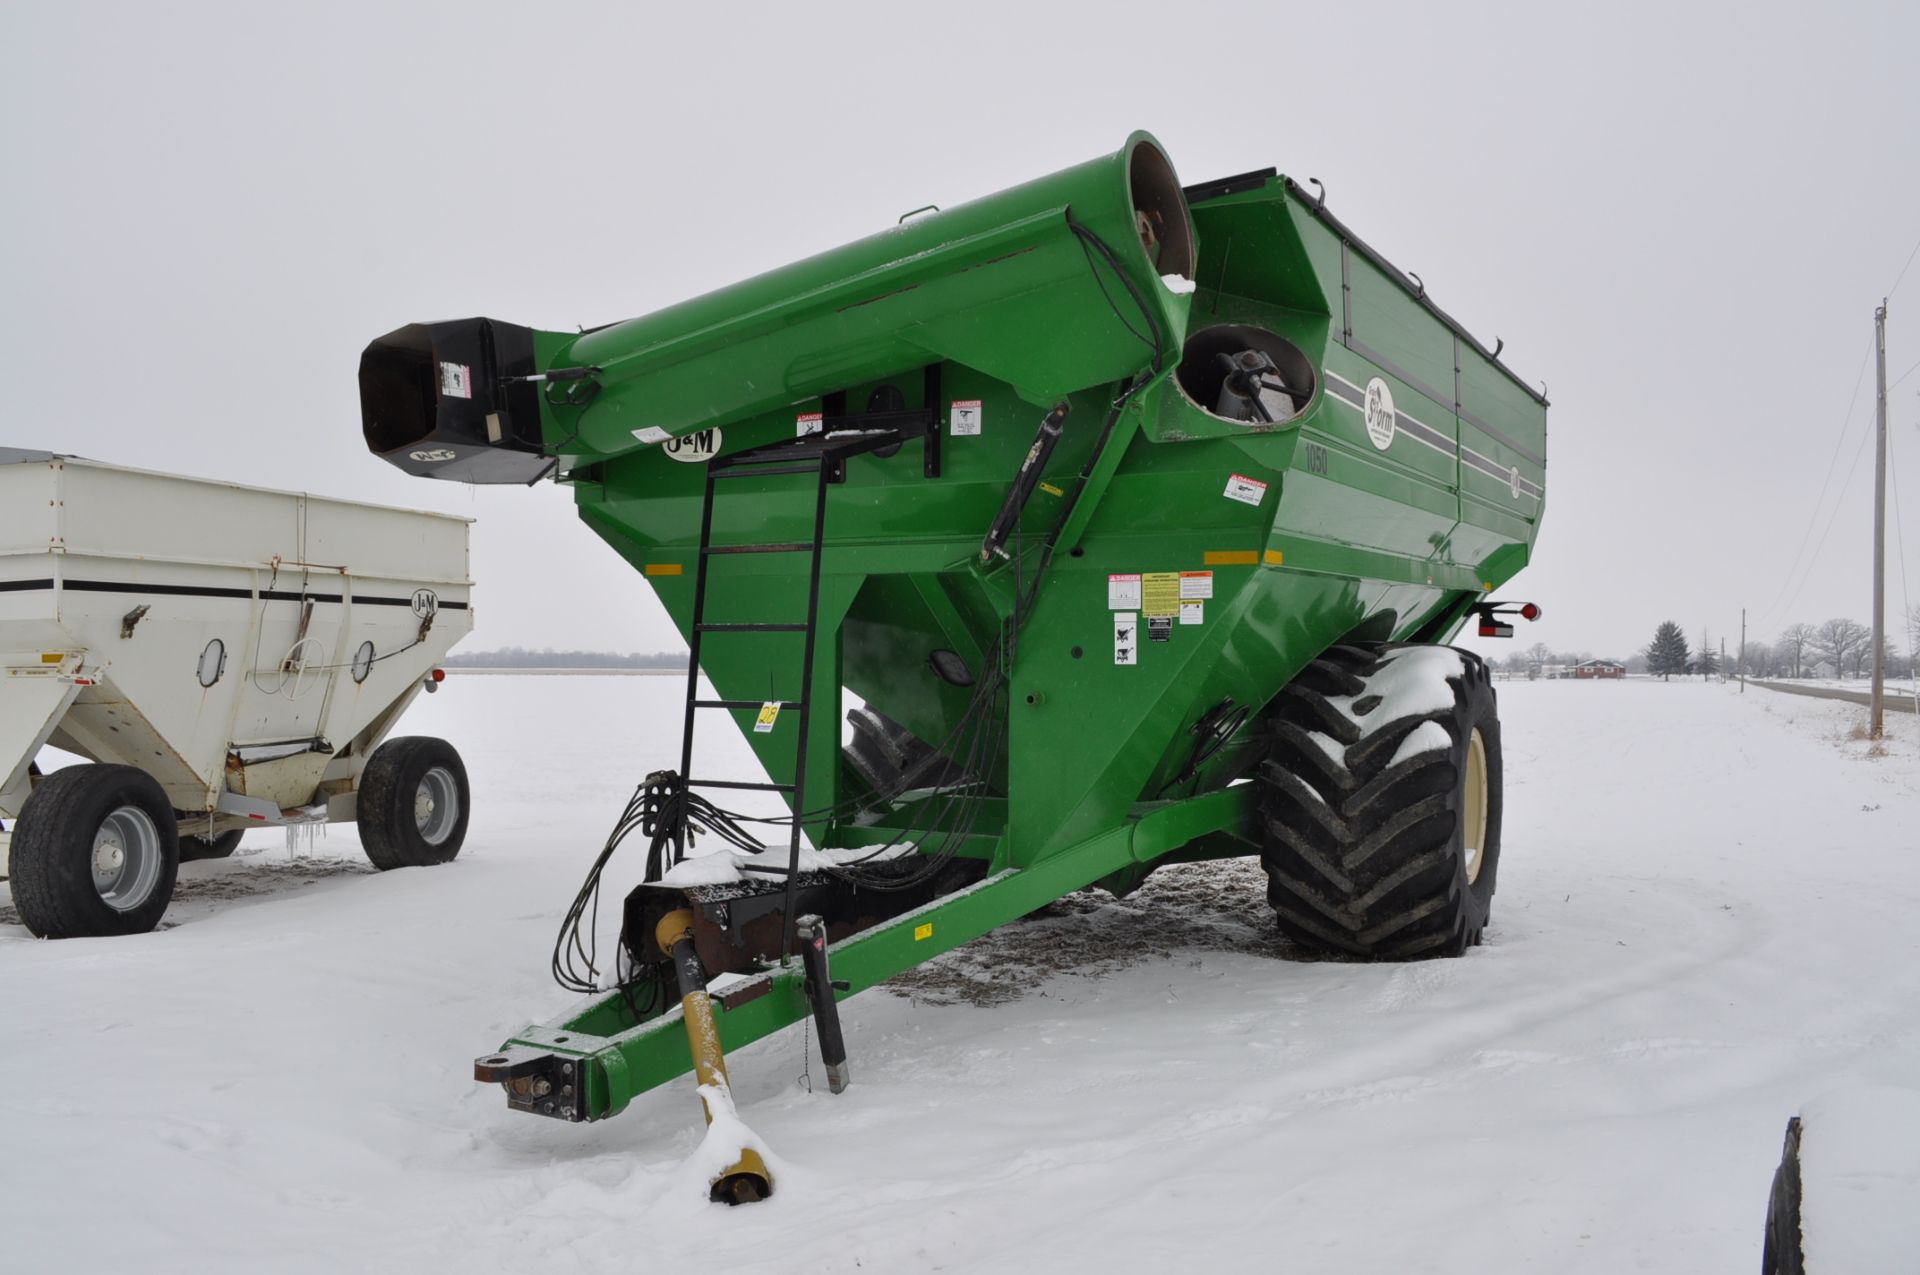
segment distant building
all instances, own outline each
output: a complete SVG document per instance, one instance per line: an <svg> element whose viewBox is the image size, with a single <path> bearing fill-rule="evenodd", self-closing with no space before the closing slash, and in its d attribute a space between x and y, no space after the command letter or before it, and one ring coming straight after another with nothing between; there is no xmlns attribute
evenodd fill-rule
<svg viewBox="0 0 1920 1275"><path fill-rule="evenodd" d="M1570 673L1572 677L1579 680L1600 679L1619 679L1624 677L1626 672L1625 665L1616 661L1604 659L1593 659L1575 665Z"/></svg>

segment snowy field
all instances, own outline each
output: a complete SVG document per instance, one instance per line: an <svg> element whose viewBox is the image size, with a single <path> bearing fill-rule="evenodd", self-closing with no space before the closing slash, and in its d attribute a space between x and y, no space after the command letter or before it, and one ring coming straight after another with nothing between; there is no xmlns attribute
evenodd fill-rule
<svg viewBox="0 0 1920 1275"><path fill-rule="evenodd" d="M1265 930L1257 873L1241 865L1173 870L1124 903L1078 897L844 1007L856 1083L841 1098L805 1089L798 1029L732 1056L741 1112L776 1154L777 1196L749 1209L712 1206L687 1165L702 1123L690 1080L652 1092L615 1120L582 1128L509 1113L498 1091L470 1082L471 1058L570 1002L546 976L556 923L634 780L675 757L681 687L675 678L454 676L406 725L453 739L469 760L477 806L466 850L450 867L372 874L347 827L296 851L262 832L232 862L188 864L165 930L133 939L33 942L0 899L0 1269L27 1271L633 1271L699 1260L703 1269L791 1271L1299 1269L1327 1272L1743 1271L1757 1268L1766 1195L1786 1118L1816 1095L1862 1083L1920 1082L1920 757L1910 716L1878 758L1850 734L1862 709L1713 683L1501 683L1507 771L1505 846L1489 941L1463 960L1394 967L1307 962Z"/></svg>

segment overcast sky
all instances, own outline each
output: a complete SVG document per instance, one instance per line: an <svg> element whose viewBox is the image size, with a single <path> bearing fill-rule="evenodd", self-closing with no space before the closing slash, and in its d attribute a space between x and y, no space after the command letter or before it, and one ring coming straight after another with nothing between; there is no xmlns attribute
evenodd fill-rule
<svg viewBox="0 0 1920 1275"><path fill-rule="evenodd" d="M1510 590L1548 607L1521 639L1624 657L1666 617L1734 642L1742 604L1763 636L1796 619L1869 618L1872 369L1842 422L1871 341L1872 313L1920 237L1920 4L1552 7L1094 4L604 6L557 4L98 5L0 2L0 357L7 390L0 444L474 515L480 625L469 644L662 649L679 640L643 583L577 521L563 489L471 489L410 479L368 455L360 442L355 366L366 341L407 321L485 315L553 329L623 319L869 233L916 206L955 203L1117 148L1132 128L1153 130L1188 183L1270 165L1324 182L1332 209L1552 394L1547 509L1535 563ZM1890 395L1897 466L1920 502L1920 371ZM1889 379L1920 361L1920 263L1891 303ZM1920 503L1904 510L1908 579L1920 591ZM1901 553L1890 543L1890 612L1901 604Z"/></svg>

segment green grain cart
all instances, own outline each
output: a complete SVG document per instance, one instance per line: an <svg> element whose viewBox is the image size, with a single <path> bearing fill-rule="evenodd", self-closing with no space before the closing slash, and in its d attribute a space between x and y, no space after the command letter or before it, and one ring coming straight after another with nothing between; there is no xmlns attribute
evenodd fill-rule
<svg viewBox="0 0 1920 1275"><path fill-rule="evenodd" d="M1490 593L1528 562L1543 504L1546 402L1298 184L1269 170L1183 189L1159 144L1137 133L1118 152L965 205L912 216L874 236L637 319L573 334L480 319L409 325L372 342L359 365L366 443L408 473L457 481L570 485L582 519L652 584L691 647L680 769L646 776L579 894L556 952L556 972L589 1000L477 1060L478 1079L503 1084L512 1108L569 1120L601 1120L693 1065L714 1081L725 1049L814 1015L836 1090L847 1076L836 1002L1092 883L1123 894L1164 863L1260 854L1278 924L1291 939L1332 954L1388 960L1460 954L1481 938L1498 869L1501 786L1496 696L1481 660L1444 645L1470 619L1486 634L1510 631ZM648 882L629 895L614 970L592 969L583 925L608 855L635 830L646 844ZM697 773L697 736L743 730L767 776ZM771 1184L749 1163L715 1182L716 1198L754 1198ZM779 793L783 814L753 823L738 809L753 788ZM842 747L842 688L862 700Z"/></svg>

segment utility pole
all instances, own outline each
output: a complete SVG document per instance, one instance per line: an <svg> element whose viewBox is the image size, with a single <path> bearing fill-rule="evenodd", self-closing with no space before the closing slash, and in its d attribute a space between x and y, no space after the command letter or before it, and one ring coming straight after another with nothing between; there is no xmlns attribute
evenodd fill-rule
<svg viewBox="0 0 1920 1275"><path fill-rule="evenodd" d="M1724 637L1721 637L1719 645L1719 663L1723 685L1725 680L1725 670L1726 658Z"/></svg>
<svg viewBox="0 0 1920 1275"><path fill-rule="evenodd" d="M1740 693L1744 695L1745 679L1745 658L1746 610L1743 606L1742 611L1740 643L1739 648L1739 657L1740 667L1739 671Z"/></svg>
<svg viewBox="0 0 1920 1275"><path fill-rule="evenodd" d="M1869 738L1877 740L1883 736L1885 620L1884 609L1885 506L1886 502L1886 354L1885 331L1888 299L1884 298L1876 313L1876 463L1875 470L1872 653Z"/></svg>

